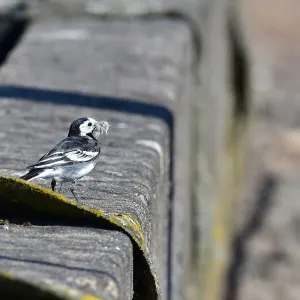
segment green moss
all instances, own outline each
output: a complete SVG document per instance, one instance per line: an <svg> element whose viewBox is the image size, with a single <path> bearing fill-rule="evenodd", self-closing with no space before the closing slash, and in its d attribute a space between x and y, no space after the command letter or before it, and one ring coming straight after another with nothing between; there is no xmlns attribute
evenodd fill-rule
<svg viewBox="0 0 300 300"><path fill-rule="evenodd" d="M128 214L116 214L112 213L111 215L110 213L110 221L117 225L121 227L130 234L135 241L136 241L140 248L145 249L145 251L148 251L145 240L141 225L140 225L139 221L132 216Z"/></svg>
<svg viewBox="0 0 300 300"><path fill-rule="evenodd" d="M90 295L85 295L87 296L83 296L80 300L103 300L105 299L97 297Z"/></svg>
<svg viewBox="0 0 300 300"><path fill-rule="evenodd" d="M69 200L64 196L51 190L21 179L7 176L0 176L0 209L10 205L14 203L15 206L25 207L28 209L28 213L33 213L38 216L54 218L61 217L64 221L68 219L78 221L82 221L87 223L91 221L99 225L104 223L116 226L127 233L138 246L150 269L149 271L153 277L151 281L156 278L156 276L152 262L150 258L149 253L141 225L139 221L131 215L127 214L113 213L107 213L99 209L92 208L85 205L81 205L74 201ZM152 281L158 289L157 280ZM26 217L22 224L26 221Z"/></svg>
<svg viewBox="0 0 300 300"><path fill-rule="evenodd" d="M0 176L0 192L2 200L4 200L25 205L38 212L42 212L52 216L56 216L69 217L73 219L82 219L87 217L86 213L90 214L97 218L103 218L111 223L120 227L130 235L142 250L148 251L140 223L133 216L126 214L117 214L113 213L109 214L104 212L99 209L92 208L85 205L79 205L76 201L72 201L62 195L51 190L21 179L8 176Z"/></svg>
<svg viewBox="0 0 300 300"><path fill-rule="evenodd" d="M8 225L9 224L9 220L5 219L0 219L0 225Z"/></svg>

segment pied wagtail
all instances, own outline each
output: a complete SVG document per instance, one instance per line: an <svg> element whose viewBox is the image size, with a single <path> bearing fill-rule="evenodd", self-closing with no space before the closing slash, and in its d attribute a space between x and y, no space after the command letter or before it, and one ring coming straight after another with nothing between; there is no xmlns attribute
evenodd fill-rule
<svg viewBox="0 0 300 300"><path fill-rule="evenodd" d="M53 191L55 191L56 182L68 182L72 182L70 190L77 202L78 200L74 191L74 187L75 181L89 173L95 166L100 153L100 145L97 139L98 139L99 135L105 132L107 134L109 127L108 122L104 121L97 122L97 121L91 118L84 117L76 120L70 126L68 137L63 140L51 150L38 160L38 162L28 167L29 171L19 178L30 181L39 178L47 178L52 179L51 186Z"/></svg>

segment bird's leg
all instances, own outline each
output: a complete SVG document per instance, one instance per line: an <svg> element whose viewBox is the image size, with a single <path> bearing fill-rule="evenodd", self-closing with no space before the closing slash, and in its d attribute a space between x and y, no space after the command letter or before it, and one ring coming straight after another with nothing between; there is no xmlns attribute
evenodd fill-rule
<svg viewBox="0 0 300 300"><path fill-rule="evenodd" d="M55 190L56 183L55 179L52 179L51 183L51 187L54 192Z"/></svg>
<svg viewBox="0 0 300 300"><path fill-rule="evenodd" d="M61 180L59 191L59 193L61 193L61 189L62 189L63 182Z"/></svg>
<svg viewBox="0 0 300 300"><path fill-rule="evenodd" d="M76 201L79 202L74 190L75 182L74 180L71 185L70 190Z"/></svg>

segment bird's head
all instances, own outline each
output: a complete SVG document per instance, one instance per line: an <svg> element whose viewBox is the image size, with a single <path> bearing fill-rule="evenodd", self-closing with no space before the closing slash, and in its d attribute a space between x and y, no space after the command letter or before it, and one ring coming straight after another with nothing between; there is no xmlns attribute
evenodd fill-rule
<svg viewBox="0 0 300 300"><path fill-rule="evenodd" d="M83 117L85 118L80 118L74 121L73 122L70 127L68 136L89 136L96 139L98 138L100 134L106 133L107 135L110 124L106 121L99 121L99 122L91 118Z"/></svg>

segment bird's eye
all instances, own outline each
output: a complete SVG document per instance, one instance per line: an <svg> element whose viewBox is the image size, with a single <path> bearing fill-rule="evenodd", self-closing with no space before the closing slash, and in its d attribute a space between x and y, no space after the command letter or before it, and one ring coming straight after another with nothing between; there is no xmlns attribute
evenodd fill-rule
<svg viewBox="0 0 300 300"><path fill-rule="evenodd" d="M88 126L92 126L92 123L90 122L89 121Z"/></svg>

